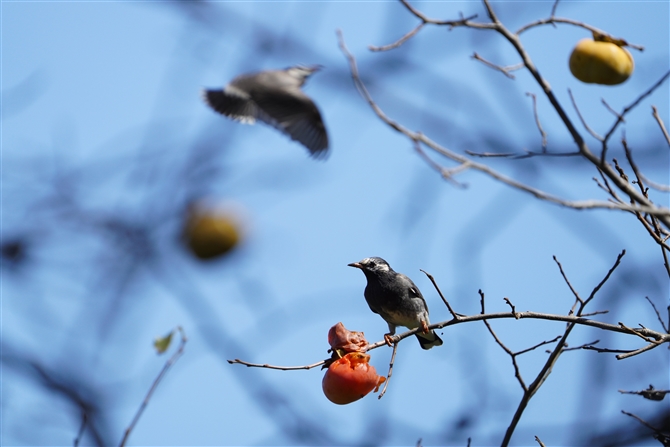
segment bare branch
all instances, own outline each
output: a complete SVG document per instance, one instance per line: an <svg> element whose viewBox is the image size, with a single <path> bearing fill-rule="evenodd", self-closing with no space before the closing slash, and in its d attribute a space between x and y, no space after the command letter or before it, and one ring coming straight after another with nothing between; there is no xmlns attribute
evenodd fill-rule
<svg viewBox="0 0 670 447"><path fill-rule="evenodd" d="M423 150L419 141L414 141L413 147L419 155L427 164L438 172L443 178L451 183L455 186L460 188L464 188L468 185L458 182L453 176L470 168L468 163L463 163L451 169L446 169L429 157Z"/></svg>
<svg viewBox="0 0 670 447"><path fill-rule="evenodd" d="M141 405L127 429L126 429L123 437L120 443L120 447L124 447L127 441L129 436L149 402L149 401L161 380L172 366L179 359L183 353L185 345L188 340L182 328L178 326L177 330L179 331L181 337L180 344L177 350L166 362L163 368L154 381L143 401Z"/></svg>
<svg viewBox="0 0 670 447"><path fill-rule="evenodd" d="M644 390L640 391L630 391L618 390L622 394L629 394L640 395L647 399L655 401L662 401L665 397L665 395L670 393L670 390L657 390L650 384L648 388Z"/></svg>
<svg viewBox="0 0 670 447"><path fill-rule="evenodd" d="M396 343L394 343L392 355L389 366L389 370L382 391L378 394L378 399L382 398L386 391L391 377L398 345L397 341Z"/></svg>
<svg viewBox="0 0 670 447"><path fill-rule="evenodd" d="M465 26L479 28L485 28L489 27L485 24L480 24L469 22L478 16L476 14L468 17L461 17L461 19L455 20L438 20L429 18L419 11L411 6L406 0L400 0L403 5L408 9L408 11L418 18L424 23L436 25L445 25L451 28L459 26Z"/></svg>
<svg viewBox="0 0 670 447"><path fill-rule="evenodd" d="M586 122L581 113L577 105L573 95L570 88L568 90L569 95L574 108L582 124L587 131L596 139L602 142L604 138L591 129Z"/></svg>
<svg viewBox="0 0 670 447"><path fill-rule="evenodd" d="M670 227L670 209L658 207L643 197L627 184L621 181L616 176L608 165L600 166L599 160L590 152L556 99L547 83L542 79L516 38L503 28L499 30L506 38L515 40L515 46L525 60L526 66L541 84L547 95L578 144L580 153L605 172L620 189L632 196L643 205L633 205L596 201L569 201L561 199L545 192L531 187L499 173L486 165L475 162L462 155L458 154L439 145L419 132L413 132L388 117L374 101L360 78L355 58L346 47L341 31L337 31L340 49L348 60L353 81L357 89L379 118L396 131L405 135L413 141L419 141L438 153L460 164L468 164L468 168L477 170L509 186L531 194L538 198L563 206L575 209L616 209L628 211L637 211L655 215L661 219L665 225Z"/></svg>
<svg viewBox="0 0 670 447"><path fill-rule="evenodd" d="M609 112L613 114L616 118L621 120L621 122L625 122L623 115L621 115L615 110L610 106L604 98L601 98L601 102Z"/></svg>
<svg viewBox="0 0 670 447"><path fill-rule="evenodd" d="M523 153L496 153L486 152L482 153L466 150L465 153L472 156L483 158L497 158L524 159L538 156L549 157L565 157L580 156L581 152L556 152L544 151L538 152L525 150Z"/></svg>
<svg viewBox="0 0 670 447"><path fill-rule="evenodd" d="M576 300L576 302L582 303L583 305L583 301L578 292L576 291L567 277L560 262L558 260L556 256L554 254L553 259L558 266L561 274L564 280L573 294ZM571 314L575 312L574 311L575 307L573 305L573 309L571 310Z"/></svg>
<svg viewBox="0 0 670 447"><path fill-rule="evenodd" d="M526 95L531 97L533 104L533 111L536 123L537 126L542 138L542 144L543 154L547 149L547 136L541 125L537 109L537 99L535 94L528 92L527 91Z"/></svg>
<svg viewBox="0 0 670 447"><path fill-rule="evenodd" d="M665 446L670 445L670 439L667 435L663 434L661 430L653 426L641 418L631 413L622 410L622 413L637 420L642 424L656 433L656 438Z"/></svg>
<svg viewBox="0 0 670 447"><path fill-rule="evenodd" d="M648 296L645 296L645 298L649 303L652 307L654 311L656 314L657 318L663 329L666 333L670 332L670 331L663 320L659 312L654 304L649 298Z"/></svg>
<svg viewBox="0 0 670 447"><path fill-rule="evenodd" d="M510 72L518 70L524 67L523 63L505 67L493 63L485 59L475 52L471 57L471 58L479 61L485 64L485 65L502 73L507 77L511 79L515 79L515 76Z"/></svg>
<svg viewBox="0 0 670 447"><path fill-rule="evenodd" d="M542 442L538 436L535 436L535 440L540 446L541 447L546 447L544 443ZM558 0L556 2L557 5L558 1Z"/></svg>
<svg viewBox="0 0 670 447"><path fill-rule="evenodd" d="M517 313L515 307L509 299L510 298L504 297L503 299L508 306L510 306L511 310L512 313L516 320L517 318L518 320Z"/></svg>
<svg viewBox="0 0 670 447"><path fill-rule="evenodd" d="M652 94L657 88L661 86L666 79L670 76L670 71L668 71L653 85L645 92L638 96L638 98L629 105L625 107L621 113L619 114L617 119L605 136L603 141L607 141L611 136L619 125L623 121L626 114L632 110L644 99L648 96Z"/></svg>
<svg viewBox="0 0 670 447"><path fill-rule="evenodd" d="M413 29L407 33L395 42L387 45L381 46L375 46L371 45L368 47L370 51L377 52L387 51L399 47L412 37L418 33L428 22L423 21Z"/></svg>
<svg viewBox="0 0 670 447"><path fill-rule="evenodd" d="M85 428L87 424L88 416L86 412L82 412L82 422L79 429L78 433L75 439L74 440L74 447L78 447L80 441L83 435Z"/></svg>
<svg viewBox="0 0 670 447"><path fill-rule="evenodd" d="M665 185L657 183L652 181L648 178L646 176L642 175L642 179L644 180L645 184L649 185L650 187L659 191L666 192L670 192L670 185Z"/></svg>
<svg viewBox="0 0 670 447"><path fill-rule="evenodd" d="M520 355L534 350L542 346L553 343L559 340L563 336L559 335L554 338L554 339L550 340L546 340L535 345L529 348L516 352L515 355Z"/></svg>
<svg viewBox="0 0 670 447"><path fill-rule="evenodd" d="M614 271L619 265L623 257L626 253L626 250L624 248L619 254L614 264L610 269L605 276L600 282L592 291L588 298L584 301L583 306L587 305L595 296L602 286L607 282L611 275ZM577 314L581 316L581 311Z"/></svg>
<svg viewBox="0 0 670 447"><path fill-rule="evenodd" d="M459 319L459 316L453 309L442 293L435 280L433 276L429 273L422 269L420 269L430 280L437 291L439 295L447 307L454 319Z"/></svg>
<svg viewBox="0 0 670 447"><path fill-rule="evenodd" d="M651 107L653 111L652 115L656 120L669 146L670 146L670 136L661 118L658 113L657 109L653 104Z"/></svg>
<svg viewBox="0 0 670 447"><path fill-rule="evenodd" d="M312 364L299 366L278 366L266 364L260 364L243 361L239 359L235 359L231 360L227 360L229 364L240 364L244 365L248 367L254 367L271 369L288 371L293 370L308 370L325 364L329 360L322 360L318 362Z"/></svg>
<svg viewBox="0 0 670 447"><path fill-rule="evenodd" d="M534 27L550 24L554 25L558 23L571 25L583 28L592 32L606 36L616 41L624 43L624 45L637 50L641 51L645 50L643 46L628 43L623 39L616 38L605 32L597 28L585 23L571 19L565 18L554 17L555 7L557 6L558 0L553 7L551 17L535 21L525 25L518 29L514 34L518 35Z"/></svg>
<svg viewBox="0 0 670 447"><path fill-rule="evenodd" d="M619 360L623 360L640 354L660 346L663 343L661 342L652 341L647 345L639 349L629 352L621 354L614 356Z"/></svg>
<svg viewBox="0 0 670 447"><path fill-rule="evenodd" d="M566 351L581 350L591 348L596 344L600 342L600 340L596 340L593 342L591 342L583 344L578 346L572 347L567 347L567 344L566 346L563 350L565 353Z"/></svg>

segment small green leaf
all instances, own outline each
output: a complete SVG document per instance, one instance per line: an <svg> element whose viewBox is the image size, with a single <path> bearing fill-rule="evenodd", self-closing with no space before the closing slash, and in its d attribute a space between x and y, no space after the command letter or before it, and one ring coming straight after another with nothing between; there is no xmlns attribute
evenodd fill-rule
<svg viewBox="0 0 670 447"><path fill-rule="evenodd" d="M154 346L158 354L162 354L163 353L169 348L174 331L172 331L166 336L161 338L157 338L154 342Z"/></svg>

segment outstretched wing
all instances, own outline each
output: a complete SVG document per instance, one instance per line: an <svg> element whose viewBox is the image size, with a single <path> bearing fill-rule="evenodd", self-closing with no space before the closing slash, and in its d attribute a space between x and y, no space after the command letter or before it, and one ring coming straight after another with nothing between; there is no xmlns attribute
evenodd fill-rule
<svg viewBox="0 0 670 447"><path fill-rule="evenodd" d="M319 158L326 156L329 143L327 133L320 112L312 100L300 90L296 89L286 93L279 91L265 92L254 97L254 101L260 109L257 118L283 132L306 147L314 157Z"/></svg>
<svg viewBox="0 0 670 447"><path fill-rule="evenodd" d="M203 100L215 111L233 119L248 124L254 124L259 114L259 109L250 98L249 95L237 89L227 87L222 90L205 89L202 93Z"/></svg>

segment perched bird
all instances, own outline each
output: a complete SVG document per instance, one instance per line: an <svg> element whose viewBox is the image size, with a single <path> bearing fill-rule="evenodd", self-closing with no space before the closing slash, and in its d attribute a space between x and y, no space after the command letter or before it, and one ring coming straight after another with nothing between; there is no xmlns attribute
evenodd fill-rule
<svg viewBox="0 0 670 447"><path fill-rule="evenodd" d="M204 89L202 98L214 110L228 117L246 124L252 124L259 120L276 128L304 145L315 158L325 157L328 149L328 136L320 112L314 103L301 89L308 77L321 68L320 66L306 66L299 65L280 70L270 70L238 76L222 89Z"/></svg>
<svg viewBox="0 0 670 447"><path fill-rule="evenodd" d="M379 315L388 323L389 333L384 336L386 342L390 344L389 337L395 334L396 326L403 326L412 329L421 327L422 331L415 333L423 349L430 349L435 346L441 346L443 342L435 332L428 330L429 320L429 313L426 302L418 288L409 277L403 274L395 272L384 259L377 257L370 257L348 265L362 270L368 280L364 293L365 298L371 310Z"/></svg>

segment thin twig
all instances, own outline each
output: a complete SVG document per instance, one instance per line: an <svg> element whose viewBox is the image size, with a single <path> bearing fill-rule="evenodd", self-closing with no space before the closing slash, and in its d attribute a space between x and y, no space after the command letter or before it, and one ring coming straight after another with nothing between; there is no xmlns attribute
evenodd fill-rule
<svg viewBox="0 0 670 447"><path fill-rule="evenodd" d="M299 366L278 366L266 364L262 364L246 362L239 359L227 360L228 364L240 364L244 365L248 367L254 367L271 369L288 371L297 370L308 370L325 364L328 360L322 360L318 362L312 364Z"/></svg>
<svg viewBox="0 0 670 447"><path fill-rule="evenodd" d="M515 307L509 299L510 298L504 297L504 300L508 306L510 306L512 314L515 318L516 319L518 319L517 313Z"/></svg>
<svg viewBox="0 0 670 447"><path fill-rule="evenodd" d="M654 182L648 178L646 176L642 175L644 182L652 188L662 192L670 192L670 185L666 185Z"/></svg>
<svg viewBox="0 0 670 447"><path fill-rule="evenodd" d="M622 410L622 413L633 418L637 420L642 424L653 431L663 436L666 436L662 434L661 430L653 426L641 418L637 416L634 414Z"/></svg>
<svg viewBox="0 0 670 447"><path fill-rule="evenodd" d="M430 280L437 291L439 295L447 307L454 319L459 319L459 316L453 309L442 293L433 276L429 273L422 269L419 270L424 273L429 279Z"/></svg>
<svg viewBox="0 0 670 447"><path fill-rule="evenodd" d="M440 173L443 178L459 188L465 188L466 185L457 181L454 177L456 173L469 169L469 163L463 163L458 165L454 168L448 169L444 168L433 160L425 153L421 147L421 142L418 140L414 140L414 149L428 165Z"/></svg>
<svg viewBox="0 0 670 447"><path fill-rule="evenodd" d="M586 122L581 113L577 105L573 95L570 88L568 90L569 96L576 112L582 124L587 131L596 139L602 142L604 138L598 134L592 129L590 127Z"/></svg>
<svg viewBox="0 0 670 447"><path fill-rule="evenodd" d="M644 47L639 45L631 44L622 39L616 38L597 28L582 22L571 19L565 18L554 17L555 10L552 10L552 16L546 19L541 19L523 26L517 30L514 34L518 36L522 33L534 27L550 24L554 25L558 23L577 26L599 34L607 36L616 41L623 42L626 46L643 52ZM556 2L555 7L558 2Z"/></svg>
<svg viewBox="0 0 670 447"><path fill-rule="evenodd" d="M601 103L605 106L607 110L620 120L625 123L625 119L624 119L623 115L621 115L615 110L610 106L604 98L601 98Z"/></svg>
<svg viewBox="0 0 670 447"><path fill-rule="evenodd" d="M382 46L375 46L371 45L368 47L370 51L377 52L387 51L396 48L400 46L408 40L415 35L425 26L427 22L423 21L413 29L400 38L400 39L393 43Z"/></svg>
<svg viewBox="0 0 670 447"><path fill-rule="evenodd" d="M392 355L390 362L389 367L388 373L382 390L379 394L378 399L382 398L386 391L391 377L398 345L397 341L396 343L394 343Z"/></svg>
<svg viewBox="0 0 670 447"><path fill-rule="evenodd" d="M662 344L661 342L652 341L647 345L639 349L626 353L620 354L615 356L617 360L622 360L638 355L655 348Z"/></svg>
<svg viewBox="0 0 670 447"><path fill-rule="evenodd" d="M510 72L518 70L524 67L523 63L505 67L493 63L485 59L475 52L471 57L471 58L479 61L485 64L485 65L502 73L506 76L511 79L515 79L515 76Z"/></svg>
<svg viewBox="0 0 670 447"><path fill-rule="evenodd" d="M516 360L516 356L497 336L495 332L490 325L488 321L482 320L490 333L493 337L496 342L511 358L515 374L515 376L525 394L528 390L528 388L524 381L519 368L518 364Z"/></svg>
<svg viewBox="0 0 670 447"><path fill-rule="evenodd" d="M185 345L188 340L182 328L178 327L177 329L181 336L180 344L177 350L166 362L163 368L154 381L133 419L128 427L125 431L124 435L120 443L120 447L124 447L127 441L129 436L149 402L149 401L161 380L166 374L171 367L179 358L183 353Z"/></svg>
<svg viewBox="0 0 670 447"><path fill-rule="evenodd" d="M411 6L406 0L400 0L403 5L416 17L420 19L422 22L431 24L436 25L445 25L451 28L459 26L472 26L481 28L484 27L480 24L471 23L470 21L478 16L475 14L468 17L461 17L461 19L455 20L438 20L429 18L419 11Z"/></svg>
<svg viewBox="0 0 670 447"><path fill-rule="evenodd" d="M582 303L584 302L577 291L576 290L572 285L567 276L561 264L558 260L556 256L554 254L553 259L559 268L559 270L564 280L573 294L577 302ZM574 312L575 307L573 305L573 311L572 309L571 313L575 313Z"/></svg>
<svg viewBox="0 0 670 447"><path fill-rule="evenodd" d="M584 301L583 306L585 306L594 298L596 294L607 281L619 265L623 257L626 253L626 250L624 248L617 256L617 258L614 264L609 270L605 276L600 282L592 291L588 298ZM580 311L577 315L581 315Z"/></svg>
<svg viewBox="0 0 670 447"><path fill-rule="evenodd" d="M75 439L74 440L74 447L78 447L80 441L83 435L87 422L88 417L86 412L82 412L82 421L77 435Z"/></svg>
<svg viewBox="0 0 670 447"><path fill-rule="evenodd" d="M563 350L564 352L569 351L580 350L593 347L595 344L599 343L600 340L595 340L594 342L586 343L578 346L572 347L567 347L567 344L566 346Z"/></svg>
<svg viewBox="0 0 670 447"><path fill-rule="evenodd" d="M535 436L535 440L540 446L541 447L546 447L544 443L542 442L538 436ZM558 3L558 0L557 1L556 3Z"/></svg>
<svg viewBox="0 0 670 447"><path fill-rule="evenodd" d="M629 353L634 351L632 350L615 349L605 348L600 348L593 346L587 346L589 345L581 347L584 350L591 350L595 351L599 353Z"/></svg>
<svg viewBox="0 0 670 447"><path fill-rule="evenodd" d="M483 158L508 158L517 160L530 158L538 156L551 157L570 157L583 155L579 152L559 152L541 151L539 152L526 150L522 153L503 153L481 152L466 150L465 153L472 156Z"/></svg>
<svg viewBox="0 0 670 447"><path fill-rule="evenodd" d="M545 345L553 343L559 340L559 339L563 336L559 335L554 338L554 339L550 340L546 340L535 345L529 348L516 352L515 355L519 355L524 354Z"/></svg>
<svg viewBox="0 0 670 447"><path fill-rule="evenodd" d="M668 71L653 85L649 89L643 93L634 101L630 105L626 106L620 114L619 113L617 119L608 132L604 137L604 141L608 140L614 132L621 122L623 122L625 115L632 110L644 99L648 96L652 94L670 75L670 71Z"/></svg>
<svg viewBox="0 0 670 447"><path fill-rule="evenodd" d="M653 111L652 115L656 120L669 146L670 146L670 136L661 118L658 113L657 109L653 104L651 107Z"/></svg>
<svg viewBox="0 0 670 447"><path fill-rule="evenodd" d="M652 307L654 311L656 314L657 318L663 329L666 333L670 332L670 331L661 317L661 316L655 305L650 299L647 295L645 298L649 303Z"/></svg>
<svg viewBox="0 0 670 447"><path fill-rule="evenodd" d="M547 149L547 136L541 125L537 109L537 100L536 95L530 92L527 92L526 95L532 97L533 107L533 111L536 123L537 126L542 138L542 147L544 153Z"/></svg>

